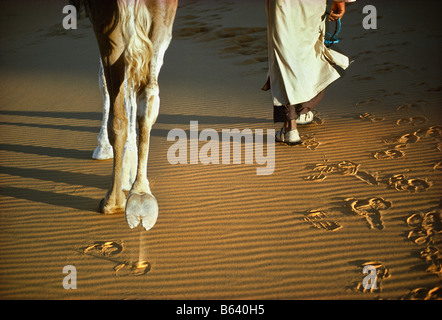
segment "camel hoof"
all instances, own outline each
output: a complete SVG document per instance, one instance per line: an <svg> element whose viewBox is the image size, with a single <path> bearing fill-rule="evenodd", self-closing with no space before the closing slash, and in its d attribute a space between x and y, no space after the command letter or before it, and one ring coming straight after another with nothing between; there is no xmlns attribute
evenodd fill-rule
<svg viewBox="0 0 442 320"><path fill-rule="evenodd" d="M157 201L153 195L145 193L143 194L138 194L134 193L129 195L126 206L125 214L126 220L130 228L135 228L141 223L145 230L149 230L155 225L158 215L159 210Z"/></svg>
<svg viewBox="0 0 442 320"><path fill-rule="evenodd" d="M113 159L113 150L111 146L110 145L106 146L103 147L103 146L98 145L94 151L92 157L92 159L97 160L106 160Z"/></svg>
<svg viewBox="0 0 442 320"><path fill-rule="evenodd" d="M123 204L123 206L115 206L107 205L105 199L102 199L100 202L98 210L100 213L108 215L116 214L120 214L124 213L125 208Z"/></svg>

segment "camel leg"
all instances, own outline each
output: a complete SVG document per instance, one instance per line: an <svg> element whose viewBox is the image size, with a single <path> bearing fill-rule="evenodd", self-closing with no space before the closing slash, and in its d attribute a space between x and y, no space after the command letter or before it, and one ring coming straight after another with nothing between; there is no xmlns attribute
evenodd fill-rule
<svg viewBox="0 0 442 320"><path fill-rule="evenodd" d="M108 123L108 132L109 140L112 146L114 156L113 161L113 170L111 186L105 197L101 202L99 207L99 211L105 214L112 214L124 212L126 201L126 197L122 189L122 179L123 165L124 147L127 140L127 135L128 121L124 107L124 87L120 84L118 91L114 89L110 94L110 109ZM110 78L115 79L122 77L124 70L124 62L122 70L118 70L118 62L116 62L111 66L103 66L108 69Z"/></svg>
<svg viewBox="0 0 442 320"><path fill-rule="evenodd" d="M125 93L125 97L124 101L126 113L129 121L128 130L128 137L124 147L123 165L122 180L122 187L124 191L130 191L131 188L135 180L136 175L138 158L137 151L137 143L136 120L136 111L137 107L136 100L136 95L128 84L126 76L124 82Z"/></svg>
<svg viewBox="0 0 442 320"><path fill-rule="evenodd" d="M110 100L105 77L102 62L100 58L99 79L99 85L103 98L103 106L102 125L98 137L98 144L93 153L92 158L96 160L107 160L113 158L113 152L112 147L109 141L107 124L109 116L109 108Z"/></svg>
<svg viewBox="0 0 442 320"><path fill-rule="evenodd" d="M147 230L151 229L157 220L158 214L158 205L156 199L152 194L147 176L147 167L150 139L150 135L151 129L156 120L159 109L159 103L158 88L149 85L145 92L138 97L138 105L137 120L139 128L138 165L136 179L128 197L125 213L127 222L131 228L137 227L141 221L143 226Z"/></svg>
<svg viewBox="0 0 442 320"><path fill-rule="evenodd" d="M128 198L125 213L127 223L132 229L140 224L147 230L151 229L156 222L159 210L157 202L151 191L147 175L147 168L150 140L150 135L152 127L156 120L159 113L160 102L158 80L159 73L163 63L163 58L172 38L171 33L173 20L176 8L176 2L172 1L175 5L168 5L168 9L165 20L161 20L154 12L160 8L156 7L152 10L155 22L152 34L153 53L150 65L149 83L137 98L137 119L139 130L138 163L137 174L136 179L133 185Z"/></svg>
<svg viewBox="0 0 442 320"><path fill-rule="evenodd" d="M127 85L127 80L125 76L124 85L124 96L125 94L124 102L126 113L129 119L128 134L128 138L124 147L122 183L122 187L124 191L129 191L135 179L137 164L136 126L136 98L134 94ZM108 91L102 63L100 58L99 81L100 89L103 96L103 109L102 124L98 138L98 144L95 150L94 150L92 158L96 160L107 160L113 158L113 150L108 137L108 125L110 103L110 99Z"/></svg>
<svg viewBox="0 0 442 320"><path fill-rule="evenodd" d="M99 207L99 211L106 214L121 213L125 210L126 197L123 191L121 182L123 161L123 152L127 137L128 122L124 106L124 76L125 66L123 54L124 50L124 46L121 31L120 22L113 18L118 15L118 6L116 1L107 1L105 6L101 0L89 0L88 3L91 20L99 49L109 97L108 135L110 144L112 145L114 157L113 164L113 173L111 186L105 197L101 202Z"/></svg>

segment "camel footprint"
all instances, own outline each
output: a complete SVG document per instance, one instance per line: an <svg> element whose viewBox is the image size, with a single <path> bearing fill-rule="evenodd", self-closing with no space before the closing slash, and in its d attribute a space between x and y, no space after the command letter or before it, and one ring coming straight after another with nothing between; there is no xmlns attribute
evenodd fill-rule
<svg viewBox="0 0 442 320"><path fill-rule="evenodd" d="M377 198L372 198L359 200L354 198L348 198L344 200L347 208L353 213L362 216L364 216L369 225L371 229L376 229L380 230L384 229L382 218L381 211L389 209L392 205L392 203L383 199L379 197Z"/></svg>
<svg viewBox="0 0 442 320"><path fill-rule="evenodd" d="M398 191L407 191L412 193L416 193L423 192L429 189L433 184L425 179L421 179L409 178L402 174L397 174L391 176L384 180L388 186L397 190Z"/></svg>
<svg viewBox="0 0 442 320"><path fill-rule="evenodd" d="M315 181L321 181L327 179L327 174L332 173L338 173L345 176L353 176L366 183L370 185L376 186L379 184L378 177L364 171L360 171L360 164L355 163L351 161L345 160L340 162L336 164L329 164L327 159L323 161L325 162L317 164L313 167L313 171L320 172L303 178L306 180Z"/></svg>
<svg viewBox="0 0 442 320"><path fill-rule="evenodd" d="M439 275L442 275L442 256L440 252L440 242L437 241L438 236L442 231L442 213L438 210L433 210L425 213L416 213L411 215L407 220L407 225L412 229L408 234L407 238L416 244L421 246L426 245L420 252L420 257L431 265L425 271Z"/></svg>
<svg viewBox="0 0 442 320"><path fill-rule="evenodd" d="M304 178L304 180L315 181L321 181L326 179L328 174L333 173L339 173L345 176L353 176L370 185L377 186L381 184L387 185L387 187L395 189L398 191L407 191L413 193L423 192L429 189L432 185L432 183L426 179L414 178L410 178L402 174L396 174L380 177L376 174L372 174L360 170L360 165L351 161L345 160L335 164L329 164L327 159L322 162L324 163L318 163L311 168L315 173ZM402 153L395 153L392 151L384 155L397 156ZM382 157L380 153L378 157Z"/></svg>
<svg viewBox="0 0 442 320"><path fill-rule="evenodd" d="M343 227L336 221L330 221L328 220L328 216L326 212L319 210L312 210L308 211L303 220L309 223L315 228L324 230L329 231L334 231L339 229Z"/></svg>
<svg viewBox="0 0 442 320"><path fill-rule="evenodd" d="M391 144L405 145L411 143L415 143L419 141L420 140L420 136L417 134L420 132L411 132L413 133L408 133L401 136L402 137L389 139L384 140L384 143Z"/></svg>
<svg viewBox="0 0 442 320"><path fill-rule="evenodd" d="M364 281L358 283L355 289L359 292L364 292L362 293L370 292L372 292L370 293L382 291L382 287L383 280L384 280L391 277L391 275L388 268L381 262L377 261L369 261L364 263L360 266L362 271L366 266L371 266L375 268L376 270L376 286L369 285L371 286L364 285Z"/></svg>
<svg viewBox="0 0 442 320"><path fill-rule="evenodd" d="M376 159L380 160L393 159L400 158L405 156L405 153L401 150L394 148L396 149L391 149L383 151L379 151L377 152L373 155Z"/></svg>
<svg viewBox="0 0 442 320"><path fill-rule="evenodd" d="M404 297L401 299L406 300L441 300L442 298L442 288L440 287L435 287L429 290L426 288L419 287L419 288L414 289L408 294Z"/></svg>
<svg viewBox="0 0 442 320"><path fill-rule="evenodd" d="M441 137L441 131L439 127L430 127L426 129L418 129L417 131L405 134L397 138L388 139L384 140L384 143L396 145L385 151L379 151L373 154L374 157L379 160L392 159L400 158L405 156L405 153L401 149L407 147L408 144L416 143L422 139L428 138L430 137L438 139L442 138ZM415 126L421 124L425 123L429 120L422 116L415 116L417 117L403 118L397 120L396 125L400 125L404 123L409 123Z"/></svg>
<svg viewBox="0 0 442 320"><path fill-rule="evenodd" d="M118 264L114 267L114 269L116 276L140 276L145 274L149 272L151 268L151 267L150 263L146 261L142 261L130 262L126 261Z"/></svg>
<svg viewBox="0 0 442 320"><path fill-rule="evenodd" d="M81 248L81 251L86 254L99 255L101 255L107 257L113 256L122 252L123 248L123 246L122 241L96 241L91 244L85 246Z"/></svg>
<svg viewBox="0 0 442 320"><path fill-rule="evenodd" d="M429 121L428 120L426 117L422 116L414 116L416 117L405 118L401 118L396 121L396 125L409 124L411 124L415 126L418 125L424 124Z"/></svg>
<svg viewBox="0 0 442 320"><path fill-rule="evenodd" d="M368 120L372 122L376 122L383 121L386 119L382 117L376 117L372 114L367 112L368 113L361 114L359 117L364 120Z"/></svg>
<svg viewBox="0 0 442 320"><path fill-rule="evenodd" d="M324 180L327 176L327 174L332 173L339 173L342 175L353 175L351 176L357 175L360 167L360 164L355 163L351 161L345 160L340 162L336 164L329 164L327 159L322 162L324 163L318 163L313 167L313 171L320 173L311 175L303 179L306 180Z"/></svg>
<svg viewBox="0 0 442 320"><path fill-rule="evenodd" d="M80 248L80 252L94 257L101 258L114 262L116 264L113 269L116 276L138 276L143 275L149 272L151 268L150 262L144 261L134 261L136 262L125 261L121 262L113 257L117 255L122 252L124 248L122 241L95 241L92 243L84 246Z"/></svg>
<svg viewBox="0 0 442 320"><path fill-rule="evenodd" d="M437 126L433 126L425 129L419 129L413 132L409 133L403 135L398 138L384 139L384 143L388 144L392 144L396 145L395 149L404 147L411 143L415 143L423 139L430 138L434 138L439 144L442 139L442 128ZM398 120L399 121L402 119Z"/></svg>

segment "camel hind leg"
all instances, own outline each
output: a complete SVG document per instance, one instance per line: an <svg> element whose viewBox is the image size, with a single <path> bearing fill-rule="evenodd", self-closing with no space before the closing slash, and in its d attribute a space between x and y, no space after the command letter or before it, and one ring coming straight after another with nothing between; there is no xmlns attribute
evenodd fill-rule
<svg viewBox="0 0 442 320"><path fill-rule="evenodd" d="M103 98L103 106L102 123L100 131L97 140L98 140L98 144L93 153L92 158L95 160L107 160L113 158L113 152L112 147L109 141L108 134L108 129L107 125L109 116L110 103L110 99L107 87L103 66L102 60L100 58L99 75L99 85Z"/></svg>

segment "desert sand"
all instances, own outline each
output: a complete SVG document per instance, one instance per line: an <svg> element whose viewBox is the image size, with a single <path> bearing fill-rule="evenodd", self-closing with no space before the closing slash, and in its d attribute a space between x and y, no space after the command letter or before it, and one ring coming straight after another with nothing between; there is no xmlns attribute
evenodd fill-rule
<svg viewBox="0 0 442 320"><path fill-rule="evenodd" d="M200 129L279 129L280 124L273 124L270 93L261 91L267 72L266 23L264 1L180 1L172 39L160 77L161 111L153 132L148 169L152 190L161 208L157 224L149 231L129 228L122 215L104 216L96 211L109 186L113 161L96 161L91 158L101 123L102 99L98 85L98 48L88 19L79 20L77 30L63 30L63 1L0 1L0 209L0 299L419 299L440 298L441 274L441 199L442 189L441 116L440 4L434 0L417 7L414 1L363 1L347 7L339 44L334 47L354 61L339 80L331 85L317 109L315 123L299 128L305 144L297 146L275 144L275 169L272 175L256 175L257 164L170 164L166 155L173 142L167 140L168 131L179 127L189 133L190 121L197 121ZM362 7L368 3L377 6L377 29L364 30ZM364 264L375 266L378 277L378 289L363 290ZM64 266L73 265L77 272L76 289L63 289ZM133 270L127 267L140 260L149 262L144 269Z"/></svg>

